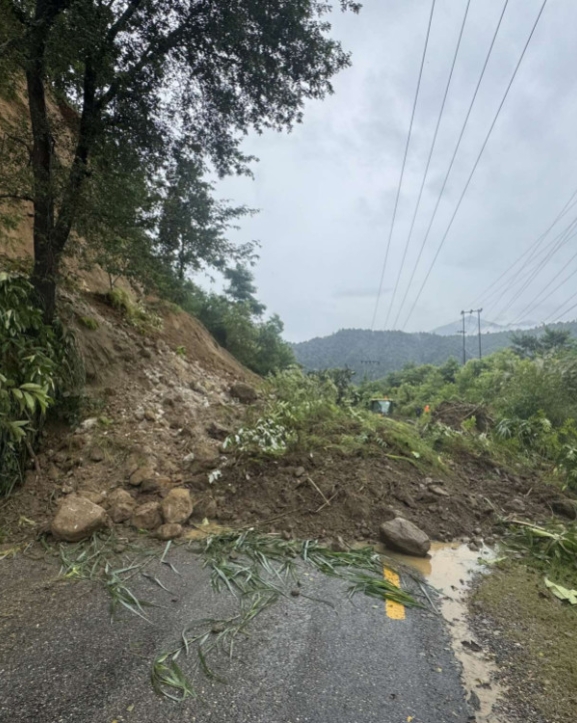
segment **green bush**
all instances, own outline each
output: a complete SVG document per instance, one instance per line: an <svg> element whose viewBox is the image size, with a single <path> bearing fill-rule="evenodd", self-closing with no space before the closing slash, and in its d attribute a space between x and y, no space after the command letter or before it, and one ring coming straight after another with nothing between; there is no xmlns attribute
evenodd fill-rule
<svg viewBox="0 0 577 723"><path fill-rule="evenodd" d="M59 326L48 326L43 323L41 311L31 302L32 286L22 277L0 271L0 495L8 494L22 477L28 455L48 409L53 405L64 378L69 372L66 360L71 358L69 351L70 340Z"/></svg>

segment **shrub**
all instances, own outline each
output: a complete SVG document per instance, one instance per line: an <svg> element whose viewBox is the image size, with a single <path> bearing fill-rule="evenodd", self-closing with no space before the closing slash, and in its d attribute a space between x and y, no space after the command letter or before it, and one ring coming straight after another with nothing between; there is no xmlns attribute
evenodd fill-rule
<svg viewBox="0 0 577 723"><path fill-rule="evenodd" d="M54 404L59 389L71 371L69 365L71 340L58 325L48 326L43 323L41 311L31 302L32 286L22 277L0 271L0 494L8 494L22 477L25 464L36 435L50 406Z"/></svg>

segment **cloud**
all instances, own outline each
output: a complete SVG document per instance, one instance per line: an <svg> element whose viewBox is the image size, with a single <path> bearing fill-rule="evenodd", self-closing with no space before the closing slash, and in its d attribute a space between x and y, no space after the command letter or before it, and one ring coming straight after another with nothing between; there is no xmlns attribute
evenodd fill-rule
<svg viewBox="0 0 577 723"><path fill-rule="evenodd" d="M263 302L284 319L287 337L294 341L327 334L344 327L369 327L386 249L427 19L428 3L417 0L366 3L359 16L334 14L334 32L352 52L353 65L335 80L335 94L323 102L311 102L306 106L304 123L289 134L248 135L245 150L258 156L254 182L244 178L223 181L222 195L261 209L261 213L244 222L237 240L260 239L263 245L255 276ZM490 306L482 293L549 225L577 185L576 76L574 72L574 29L577 24L577 2L559 0L548 4L490 140L407 330L433 329L477 302L487 308L488 320L502 310ZM431 39L387 267L376 328L385 323L402 258L465 5L451 0L437 0ZM540 6L542 0L511 0L467 129L402 314L402 322L436 252ZM390 318L395 317L420 248L503 4L493 0L472 4L431 167ZM554 255L521 297L506 307L516 288L512 278L511 293L503 298L503 321L511 320L569 260L576 246L569 244ZM534 315L537 320L552 312L573 291L565 284Z"/></svg>

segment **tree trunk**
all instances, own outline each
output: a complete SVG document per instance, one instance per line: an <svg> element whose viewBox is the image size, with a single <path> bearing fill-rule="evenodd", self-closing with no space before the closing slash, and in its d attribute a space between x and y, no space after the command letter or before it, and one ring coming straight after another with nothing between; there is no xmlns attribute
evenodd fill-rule
<svg viewBox="0 0 577 723"><path fill-rule="evenodd" d="M28 97L33 143L31 154L34 194L34 218L33 227L35 263L31 279L43 310L45 323L51 323L54 317L55 309L56 275L58 259L52 246L55 220L54 213L52 166L52 158L54 145L47 111L44 82L45 67L44 62L46 39L46 28L40 21L44 15L45 9L40 1L36 9L37 29L31 34L26 74Z"/></svg>

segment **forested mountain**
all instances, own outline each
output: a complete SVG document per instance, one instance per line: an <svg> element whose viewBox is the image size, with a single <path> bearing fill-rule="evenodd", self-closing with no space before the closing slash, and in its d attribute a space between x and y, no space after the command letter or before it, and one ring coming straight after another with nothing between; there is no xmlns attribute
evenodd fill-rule
<svg viewBox="0 0 577 723"><path fill-rule="evenodd" d="M308 370L341 367L348 367L353 370L359 380L365 377L369 379L377 379L392 371L400 369L407 363L424 364L441 364L452 356L460 360L462 356L462 337L458 335L443 336L431 333L407 333L399 331L374 331L358 329L343 329L327 337L319 337L292 345L297 361ZM514 332L482 333L482 353L488 354L510 345ZM467 359L478 356L478 341L476 335L469 335L466 340ZM569 330L573 335L577 335L577 321L555 324L549 328ZM542 327L523 332L532 335L539 335L542 331Z"/></svg>

